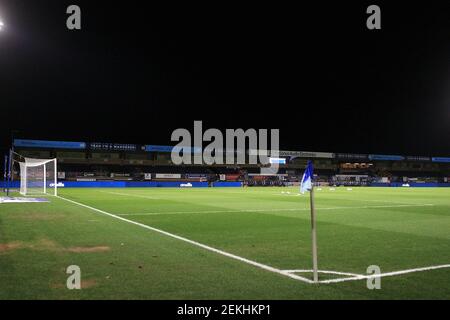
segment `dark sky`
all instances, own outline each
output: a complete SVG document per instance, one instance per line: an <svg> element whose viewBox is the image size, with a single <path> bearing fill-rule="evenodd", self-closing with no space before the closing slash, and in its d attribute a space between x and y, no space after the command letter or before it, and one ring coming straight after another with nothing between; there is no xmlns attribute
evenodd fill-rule
<svg viewBox="0 0 450 320"><path fill-rule="evenodd" d="M450 156L450 1L414 2L315 1L315 5L299 2L301 6L279 3L205 2L159 5L144 5L147 1L66 1L0 0L0 17L7 27L0 34L0 149L6 149L12 129L19 130L18 136L26 138L83 141L97 141L154 144L169 144L172 130L180 127L192 129L194 120L203 120L205 128L280 128L280 146L286 150L296 150ZM82 31L66 30L66 6L77 3L82 8ZM365 10L369 4L379 4L382 12L382 30L367 30Z"/></svg>

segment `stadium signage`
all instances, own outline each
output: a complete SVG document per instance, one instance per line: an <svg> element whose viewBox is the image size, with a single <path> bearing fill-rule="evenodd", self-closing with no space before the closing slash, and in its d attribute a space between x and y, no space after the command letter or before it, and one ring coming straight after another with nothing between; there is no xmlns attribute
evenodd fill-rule
<svg viewBox="0 0 450 320"><path fill-rule="evenodd" d="M85 149L86 147L86 143L84 142L80 142L58 141L36 140L19 139L15 139L14 142L14 146L19 147L41 148L62 149Z"/></svg>
<svg viewBox="0 0 450 320"><path fill-rule="evenodd" d="M181 174L161 174L157 173L156 175L155 173L155 178L158 179L179 179L181 178Z"/></svg>
<svg viewBox="0 0 450 320"><path fill-rule="evenodd" d="M409 161L430 161L430 157L420 156L406 156L406 160Z"/></svg>
<svg viewBox="0 0 450 320"><path fill-rule="evenodd" d="M95 142L89 144L90 149L93 150L115 151L136 151L139 147L135 144L131 144L111 143L103 143Z"/></svg>
<svg viewBox="0 0 450 320"><path fill-rule="evenodd" d="M360 160L367 160L368 156L369 155L363 154L356 154L340 153L336 153L335 156L338 159L351 160L349 159Z"/></svg>
<svg viewBox="0 0 450 320"><path fill-rule="evenodd" d="M163 152L170 153L173 151L178 152L182 151L182 149L178 147L171 146L157 145L145 145L144 150L148 152ZM191 149L192 154L193 153L201 153L203 149L199 148L195 148L195 147Z"/></svg>
<svg viewBox="0 0 450 320"><path fill-rule="evenodd" d="M333 153L323 152L319 152L299 151L288 151L282 150L280 151L279 152L279 156L282 157L293 157L314 158L334 158L334 154ZM253 150L249 150L249 154L257 154L260 150L254 149L256 150L251 149ZM264 152L271 153L267 150L264 150Z"/></svg>
<svg viewBox="0 0 450 320"><path fill-rule="evenodd" d="M400 161L405 159L405 157L397 155L382 155L370 154L369 157L370 160L381 160L396 161Z"/></svg>
<svg viewBox="0 0 450 320"><path fill-rule="evenodd" d="M269 158L270 163L286 164L286 159L284 158Z"/></svg>
<svg viewBox="0 0 450 320"><path fill-rule="evenodd" d="M299 157L308 158L334 158L334 154L333 153L323 152L315 152L301 151L299 155Z"/></svg>
<svg viewBox="0 0 450 320"><path fill-rule="evenodd" d="M280 151L279 155L281 156L290 157L297 157L301 156L302 152L300 151Z"/></svg>
<svg viewBox="0 0 450 320"><path fill-rule="evenodd" d="M279 151L278 152L278 156L283 157L289 157L296 158L294 157L313 158L334 158L334 153L322 152L297 151L289 151L281 150ZM266 150L250 149L248 153L251 155L257 155L259 151L260 152L263 152L269 154L267 155L271 155L270 150Z"/></svg>
<svg viewBox="0 0 450 320"><path fill-rule="evenodd" d="M145 145L145 151L150 152L172 152L173 146L168 146L150 145Z"/></svg>
<svg viewBox="0 0 450 320"><path fill-rule="evenodd" d="M203 126L202 121L194 121L193 136L189 130L183 128L179 128L173 131L171 136L171 140L179 143L172 149L171 156L171 160L175 165L190 164L205 164L209 165L218 164L236 165L245 164L258 164L263 165L260 172L271 173L276 173L279 167L279 163L270 163L269 154L274 158L277 158L279 153L279 129L261 129L257 130L252 128L246 130L240 129L225 129L225 140L224 135L219 129L211 128L203 132ZM247 149L258 150L257 154L246 154ZM192 153L193 148L203 150L201 153ZM270 154L268 151L268 136L270 133ZM203 142L208 142L207 146L203 149ZM235 152L224 152L224 150L232 150ZM224 141L226 146L224 149Z"/></svg>
<svg viewBox="0 0 450 320"><path fill-rule="evenodd" d="M186 177L189 178L207 178L207 174L187 174Z"/></svg>
<svg viewBox="0 0 450 320"><path fill-rule="evenodd" d="M434 162L440 162L445 163L450 162L450 158L446 157L433 157L432 160Z"/></svg>

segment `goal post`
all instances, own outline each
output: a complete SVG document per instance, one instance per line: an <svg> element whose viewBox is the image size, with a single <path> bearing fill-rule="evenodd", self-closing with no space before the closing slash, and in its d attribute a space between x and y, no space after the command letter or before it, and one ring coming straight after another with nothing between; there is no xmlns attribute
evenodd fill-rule
<svg viewBox="0 0 450 320"><path fill-rule="evenodd" d="M57 159L42 159L26 158L25 156L24 161L19 161L20 171L20 194L24 195L41 194L52 194L57 196Z"/></svg>

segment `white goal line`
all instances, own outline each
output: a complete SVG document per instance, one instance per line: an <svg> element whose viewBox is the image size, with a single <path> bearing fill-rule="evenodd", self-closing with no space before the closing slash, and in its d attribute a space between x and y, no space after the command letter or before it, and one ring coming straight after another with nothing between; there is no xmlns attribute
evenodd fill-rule
<svg viewBox="0 0 450 320"><path fill-rule="evenodd" d="M312 270L284 270L276 268L239 256L227 252L189 239L184 237L179 236L160 229L155 228L105 211L76 201L59 196L54 196L57 198L71 203L97 212L122 221L177 239L212 252L222 255L259 268L271 272L291 278L305 283L312 284L316 283L308 278L295 274L301 272L312 272ZM445 268L450 268L450 264L441 265L412 269L403 270L379 274L377 275L366 275L343 272L319 270L320 273L324 273L341 275L345 275L348 277L342 278L317 281L317 283L324 284L337 283L347 281L362 280L371 278L392 276L415 272L419 272Z"/></svg>

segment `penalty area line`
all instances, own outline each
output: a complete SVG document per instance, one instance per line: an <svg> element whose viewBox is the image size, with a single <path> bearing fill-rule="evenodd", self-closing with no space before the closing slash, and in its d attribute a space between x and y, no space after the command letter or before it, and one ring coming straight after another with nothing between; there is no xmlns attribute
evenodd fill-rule
<svg viewBox="0 0 450 320"><path fill-rule="evenodd" d="M177 239L218 254L240 261L267 271L269 271L281 275L310 284L315 282L307 278L284 271L267 265L232 254L209 246L162 230L131 220L125 218L84 204L76 201L59 196L55 196L58 198L79 206L86 208L111 217L146 229L151 230L170 237Z"/></svg>

